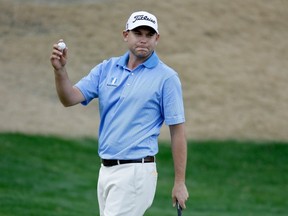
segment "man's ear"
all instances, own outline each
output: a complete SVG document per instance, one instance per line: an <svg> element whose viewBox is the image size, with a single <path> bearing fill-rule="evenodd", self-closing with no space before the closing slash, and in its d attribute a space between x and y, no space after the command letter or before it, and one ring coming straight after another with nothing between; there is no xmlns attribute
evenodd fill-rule
<svg viewBox="0 0 288 216"><path fill-rule="evenodd" d="M156 39L156 46L158 43L160 38L160 34L157 34Z"/></svg>
<svg viewBox="0 0 288 216"><path fill-rule="evenodd" d="M125 30L124 30L122 34L123 34L123 39L126 43L128 40L128 36L129 32Z"/></svg>

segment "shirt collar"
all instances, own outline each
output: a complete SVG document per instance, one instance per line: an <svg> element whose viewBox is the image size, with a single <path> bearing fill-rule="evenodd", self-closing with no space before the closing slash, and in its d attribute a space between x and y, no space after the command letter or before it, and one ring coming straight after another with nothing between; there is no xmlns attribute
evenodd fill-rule
<svg viewBox="0 0 288 216"><path fill-rule="evenodd" d="M159 58L155 51L154 51L150 57L144 62L142 64L144 67L149 68L150 68L150 69L154 67L158 64L159 60ZM129 51L127 52L122 56L120 58L117 64L118 65L124 67L125 67L128 61L129 57Z"/></svg>

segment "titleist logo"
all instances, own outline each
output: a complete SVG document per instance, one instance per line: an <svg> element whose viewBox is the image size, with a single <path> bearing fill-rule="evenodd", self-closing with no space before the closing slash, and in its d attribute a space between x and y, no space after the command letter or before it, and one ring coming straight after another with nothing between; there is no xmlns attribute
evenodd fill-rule
<svg viewBox="0 0 288 216"><path fill-rule="evenodd" d="M138 15L134 17L133 23L137 22L135 21L144 20L149 21L155 24L157 22L155 20L144 15Z"/></svg>

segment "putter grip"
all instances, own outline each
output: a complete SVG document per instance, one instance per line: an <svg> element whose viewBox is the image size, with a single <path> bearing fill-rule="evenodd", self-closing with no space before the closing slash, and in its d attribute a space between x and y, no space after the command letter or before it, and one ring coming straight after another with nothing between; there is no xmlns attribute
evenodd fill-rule
<svg viewBox="0 0 288 216"><path fill-rule="evenodd" d="M182 216L182 209L178 201L176 201L177 214L178 216Z"/></svg>

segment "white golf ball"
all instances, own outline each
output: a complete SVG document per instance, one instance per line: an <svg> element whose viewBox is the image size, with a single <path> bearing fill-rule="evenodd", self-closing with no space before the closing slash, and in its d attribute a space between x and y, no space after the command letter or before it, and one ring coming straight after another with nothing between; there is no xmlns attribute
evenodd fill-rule
<svg viewBox="0 0 288 216"><path fill-rule="evenodd" d="M64 50L66 48L66 44L63 42L59 42L58 44L58 48L62 50Z"/></svg>

